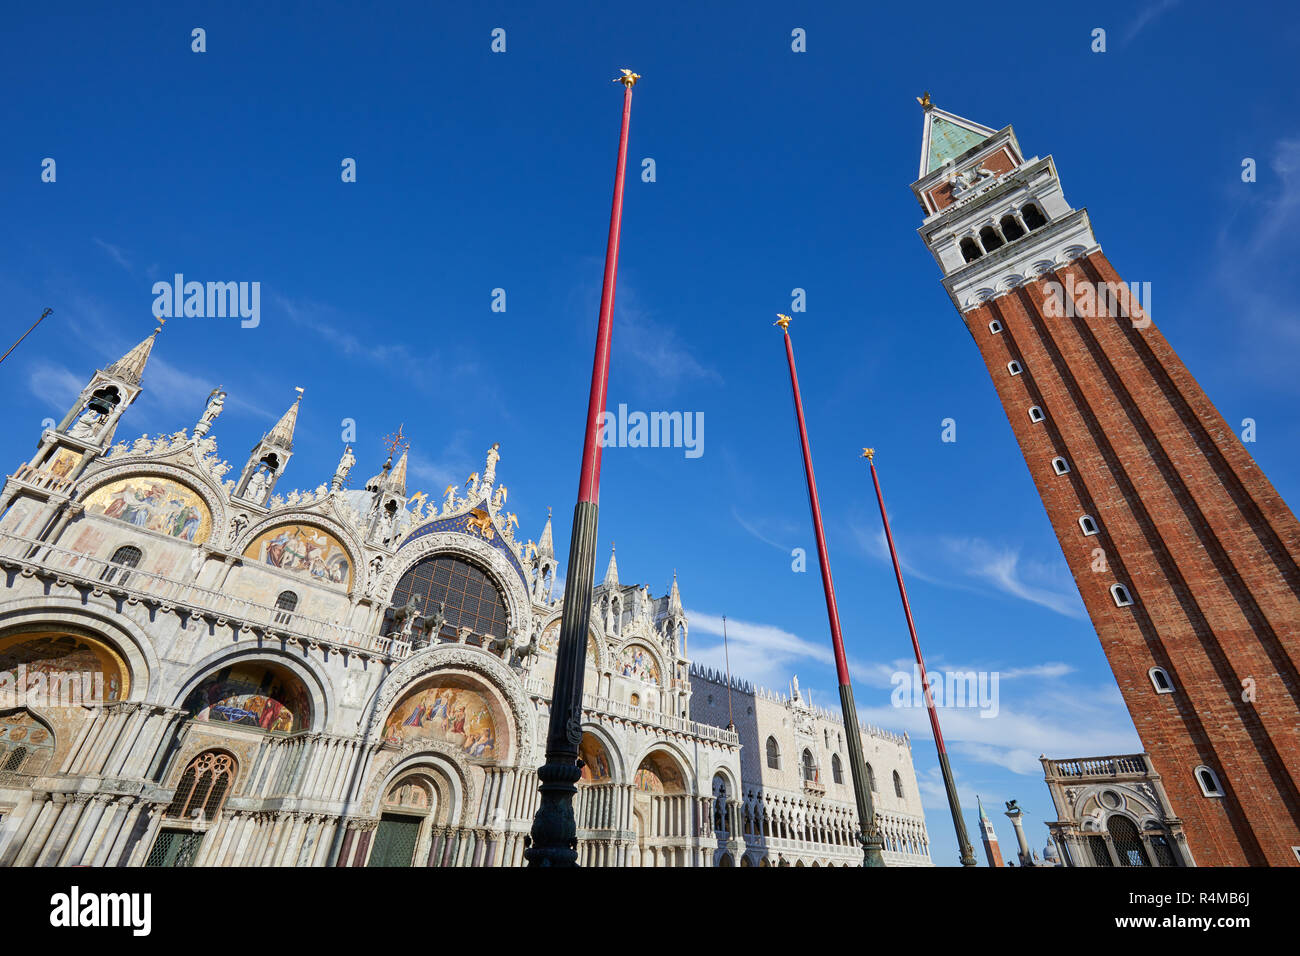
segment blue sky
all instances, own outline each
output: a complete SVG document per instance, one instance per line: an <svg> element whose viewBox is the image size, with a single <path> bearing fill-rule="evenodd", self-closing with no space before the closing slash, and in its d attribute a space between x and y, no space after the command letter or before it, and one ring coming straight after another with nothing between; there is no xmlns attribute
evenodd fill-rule
<svg viewBox="0 0 1300 956"><path fill-rule="evenodd" d="M942 717L973 838L977 791L990 809L1017 797L1040 849L1052 812L1036 757L1128 753L1140 746L985 370L917 234L922 212L907 187L917 174L923 89L942 107L996 129L1012 123L1027 154L1054 155L1069 202L1088 208L1102 248L1127 280L1152 282L1152 316L1231 424L1256 419L1253 454L1287 501L1300 501L1295 232L1300 216L1300 125L1294 67L1300 22L1279 4L1147 3L1005 4L994 17L973 7L770 4L382 5L359 12L331 3L133 8L19 6L8 12L0 66L6 97L6 147L0 155L0 299L7 347L48 304L56 313L0 367L7 469L29 456L45 417L60 418L90 373L150 331L154 280L260 281L261 325L245 330L232 318L170 321L119 438L191 426L215 384L231 394L213 434L235 466L303 385L296 453L280 490L327 482L341 451L341 420L357 420L355 485L383 462L381 439L402 424L412 441L412 486L433 494L479 467L494 440L524 537L537 537L550 505L565 549L576 485L619 116L618 66L645 75L635 94L609 405L704 413L705 454L688 460L679 448L605 450L598 570L616 540L622 578L664 593L675 567L692 621L690 656L720 666L719 616L728 615L734 672L782 689L794 672L819 703L835 705L835 683L779 332L770 323L803 287L808 305L792 326L857 699L867 720L911 733L937 863L957 858L923 711L890 707L890 676L911 654L861 446L874 445L929 665L1001 672L999 716L949 709ZM809 549L809 572L791 571L791 549ZM357 183L339 181L343 157L357 159ZM191 28L207 30L207 53L191 53ZM1107 29L1107 53L1090 52L1093 28ZM57 160L57 182L40 182L43 158ZM1241 182L1243 158L1257 160L1258 182ZM506 53L489 51L494 27L506 29ZM792 29L807 30L807 53L791 51ZM638 178L643 157L655 159L657 182ZM506 289L506 312L491 312L492 289ZM941 420L952 417L958 441L941 442ZM994 815L1005 849L1013 832Z"/></svg>

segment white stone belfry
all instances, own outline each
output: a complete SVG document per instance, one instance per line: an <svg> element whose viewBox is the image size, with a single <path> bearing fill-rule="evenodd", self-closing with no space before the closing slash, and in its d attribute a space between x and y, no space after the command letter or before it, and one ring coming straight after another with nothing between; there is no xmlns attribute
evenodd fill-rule
<svg viewBox="0 0 1300 956"><path fill-rule="evenodd" d="M303 388L297 388L297 397L270 432L266 433L252 450L234 490L234 496L252 505L265 506L293 453L293 439L299 408L303 395Z"/></svg>

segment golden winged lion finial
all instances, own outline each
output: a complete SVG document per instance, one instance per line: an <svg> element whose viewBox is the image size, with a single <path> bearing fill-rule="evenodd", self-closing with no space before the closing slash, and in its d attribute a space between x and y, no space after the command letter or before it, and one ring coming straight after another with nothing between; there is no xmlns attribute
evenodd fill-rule
<svg viewBox="0 0 1300 956"><path fill-rule="evenodd" d="M619 82L623 84L628 88L632 88L641 77L640 74L634 73L632 70L623 68L621 71L622 76L614 78L613 82Z"/></svg>
<svg viewBox="0 0 1300 956"><path fill-rule="evenodd" d="M872 448L865 448L864 446L862 456L868 459L873 461L874 459L875 450Z"/></svg>
<svg viewBox="0 0 1300 956"><path fill-rule="evenodd" d="M778 321L772 324L781 327L783 331L788 331L788 326L792 320L790 316L784 314L778 313Z"/></svg>

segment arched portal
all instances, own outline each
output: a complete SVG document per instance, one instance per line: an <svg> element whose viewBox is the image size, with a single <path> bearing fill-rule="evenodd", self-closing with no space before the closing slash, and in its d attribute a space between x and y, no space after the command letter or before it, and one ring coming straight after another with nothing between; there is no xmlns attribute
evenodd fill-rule
<svg viewBox="0 0 1300 956"><path fill-rule="evenodd" d="M413 738L433 739L452 746L467 758L494 762L508 753L510 723L499 701L482 683L464 674L442 673L421 682L405 692L393 707L384 725L383 738L389 744L401 744Z"/></svg>
<svg viewBox="0 0 1300 956"><path fill-rule="evenodd" d="M594 733L584 732L580 745L580 757L583 763L575 806L575 816L578 832L578 863L583 866L608 866L614 864L614 831L619 829L619 794L614 775L615 764L605 742Z"/></svg>
<svg viewBox="0 0 1300 956"><path fill-rule="evenodd" d="M125 700L129 696L131 683L129 669L118 651L100 640L66 631L34 631L0 636L0 708L29 702L38 707L76 706Z"/></svg>
<svg viewBox="0 0 1300 956"><path fill-rule="evenodd" d="M634 808L643 818L645 826L638 838L641 866L689 866L689 849L695 824L693 801L688 788L685 774L679 761L666 750L656 749L647 754L639 764L633 779Z"/></svg>
<svg viewBox="0 0 1300 956"><path fill-rule="evenodd" d="M195 720L230 723L281 733L295 733L312 728L313 716L310 694L300 678L284 665L260 659L240 659L205 676L187 697L183 706Z"/></svg>
<svg viewBox="0 0 1300 956"><path fill-rule="evenodd" d="M442 794L444 789L429 770L422 768L401 777L387 789L381 803L381 813L367 867L407 867L420 864L438 865L442 860L431 858L433 828L440 815L445 815L446 802ZM422 859L417 850L426 849Z"/></svg>

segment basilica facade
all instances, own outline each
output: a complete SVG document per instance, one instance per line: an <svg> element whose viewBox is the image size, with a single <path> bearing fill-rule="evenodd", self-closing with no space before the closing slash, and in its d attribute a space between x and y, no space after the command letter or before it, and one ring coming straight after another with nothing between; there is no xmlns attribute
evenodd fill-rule
<svg viewBox="0 0 1300 956"><path fill-rule="evenodd" d="M334 474L311 490L283 490L302 393L236 469L219 456L213 429L227 396L215 389L198 421L172 434L117 440L159 334L157 330L118 361L95 373L64 420L41 435L36 453L5 481L0 508L0 866L520 866L535 807L562 606L554 587L558 564L549 516L536 542L519 540L506 486L497 481L498 447L489 448L483 468L435 500L407 490L407 452L396 442L382 468L357 489L349 479L357 459L347 447ZM750 714L727 730L716 677L690 665L687 622L675 577L666 596L620 582L613 555L595 592L588 640L577 814L580 863L593 866L857 865L851 797L831 734L832 718L795 701L749 693ZM930 862L907 739L882 732L873 736L885 798L876 800L881 829L899 837L886 857L897 864ZM765 739L780 735L787 757L770 762Z"/></svg>

